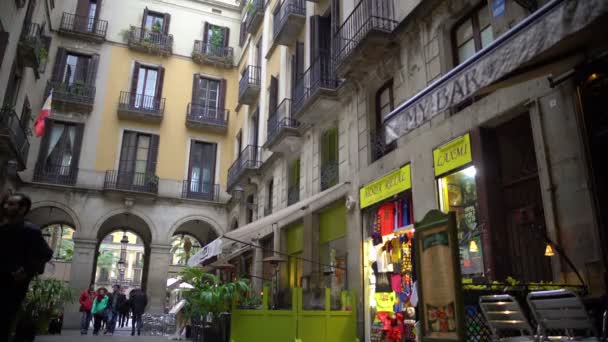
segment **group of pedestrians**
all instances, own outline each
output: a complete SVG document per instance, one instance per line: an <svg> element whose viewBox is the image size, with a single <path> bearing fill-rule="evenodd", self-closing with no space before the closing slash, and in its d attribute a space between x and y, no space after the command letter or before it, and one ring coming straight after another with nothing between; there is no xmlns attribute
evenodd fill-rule
<svg viewBox="0 0 608 342"><path fill-rule="evenodd" d="M89 288L82 292L79 299L80 303L81 321L81 334L86 336L92 320L93 322L93 335L98 335L101 330L105 326L104 334L113 334L117 325L120 327L128 326L129 315L132 314L132 326L131 335L140 335L142 324L142 316L147 305L147 297L145 293L142 289L135 289L131 290L128 301L126 296L119 285L114 285L110 294L104 287L94 290L94 286L92 283Z"/></svg>

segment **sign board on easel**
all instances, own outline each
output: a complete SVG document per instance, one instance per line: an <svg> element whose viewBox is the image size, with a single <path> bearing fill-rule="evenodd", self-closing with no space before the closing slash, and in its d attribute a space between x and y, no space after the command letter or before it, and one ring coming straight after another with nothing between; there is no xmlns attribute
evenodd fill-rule
<svg viewBox="0 0 608 342"><path fill-rule="evenodd" d="M421 321L421 340L430 342L457 341L464 341L464 313L462 301L462 286L459 263L459 250L454 213L445 214L437 210L432 210L426 214L423 220L415 224L415 236L416 260L418 283L419 306Z"/></svg>

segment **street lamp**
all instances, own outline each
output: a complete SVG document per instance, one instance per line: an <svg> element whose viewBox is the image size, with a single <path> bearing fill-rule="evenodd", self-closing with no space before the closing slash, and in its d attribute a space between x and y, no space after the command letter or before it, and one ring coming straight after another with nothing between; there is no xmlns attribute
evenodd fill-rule
<svg viewBox="0 0 608 342"><path fill-rule="evenodd" d="M120 242L121 243L121 247L120 258L117 264L119 272L119 279L121 282L124 281L124 274L126 266L126 251L129 240L126 231L123 231L123 236Z"/></svg>

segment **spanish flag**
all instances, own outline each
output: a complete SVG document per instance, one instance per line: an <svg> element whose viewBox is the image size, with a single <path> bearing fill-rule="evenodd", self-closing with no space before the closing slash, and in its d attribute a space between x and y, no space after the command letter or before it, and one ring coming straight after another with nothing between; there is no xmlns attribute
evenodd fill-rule
<svg viewBox="0 0 608 342"><path fill-rule="evenodd" d="M36 137L40 137L44 135L45 131L46 122L47 118L51 115L52 101L52 88L50 93L38 115L38 116L34 124L34 129Z"/></svg>

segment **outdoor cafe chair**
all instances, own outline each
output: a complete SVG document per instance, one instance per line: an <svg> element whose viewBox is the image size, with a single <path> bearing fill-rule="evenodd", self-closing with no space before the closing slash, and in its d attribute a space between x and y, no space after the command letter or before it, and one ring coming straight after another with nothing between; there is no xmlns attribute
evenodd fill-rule
<svg viewBox="0 0 608 342"><path fill-rule="evenodd" d="M582 301L576 294L569 290L561 289L560 290L542 291L532 292L528 294L527 301L538 326L538 333L541 341L551 340L568 341L601 341L596 337L597 333ZM562 335L548 335L554 332L558 332Z"/></svg>
<svg viewBox="0 0 608 342"><path fill-rule="evenodd" d="M483 314L492 332L494 341L514 342L525 341L535 341L533 330L516 299L507 294L496 295L480 296L479 303Z"/></svg>

